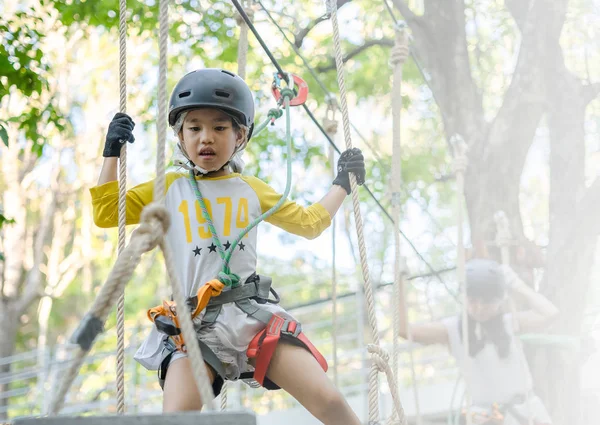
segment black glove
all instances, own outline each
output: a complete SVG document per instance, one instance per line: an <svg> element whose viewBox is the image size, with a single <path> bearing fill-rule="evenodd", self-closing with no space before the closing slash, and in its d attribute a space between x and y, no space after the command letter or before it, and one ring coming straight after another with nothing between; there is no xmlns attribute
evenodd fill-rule
<svg viewBox="0 0 600 425"><path fill-rule="evenodd" d="M351 189L349 177L349 172L354 173L358 185L364 184L366 171L365 166L364 157L360 149L356 148L352 148L352 149L344 151L339 158L337 169L338 173L333 183L334 185L338 185L342 187L346 190L347 194L351 194Z"/></svg>
<svg viewBox="0 0 600 425"><path fill-rule="evenodd" d="M131 118L127 114L121 113L117 113L114 117L109 125L106 137L105 145L103 153L103 157L119 157L122 144L126 142L133 143L135 139L132 132L134 128L135 124Z"/></svg>

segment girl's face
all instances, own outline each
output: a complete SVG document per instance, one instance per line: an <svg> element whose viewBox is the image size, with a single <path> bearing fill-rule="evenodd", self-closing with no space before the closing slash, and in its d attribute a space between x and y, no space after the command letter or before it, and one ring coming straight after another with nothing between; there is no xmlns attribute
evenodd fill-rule
<svg viewBox="0 0 600 425"><path fill-rule="evenodd" d="M230 173L228 168L221 169L230 159L236 149L242 142L243 132L235 127L230 116L220 110L212 108L203 108L189 111L185 119L179 135L183 146L191 161L197 166L211 172L213 176L222 176Z"/></svg>
<svg viewBox="0 0 600 425"><path fill-rule="evenodd" d="M490 300L485 300L479 297L475 297L467 296L467 311L470 317L477 322L485 322L495 317L501 313L502 299L497 298Z"/></svg>

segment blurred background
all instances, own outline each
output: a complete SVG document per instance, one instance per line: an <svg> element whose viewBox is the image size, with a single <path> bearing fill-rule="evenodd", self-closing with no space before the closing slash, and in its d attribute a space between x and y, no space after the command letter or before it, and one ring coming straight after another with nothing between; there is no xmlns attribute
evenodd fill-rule
<svg viewBox="0 0 600 425"><path fill-rule="evenodd" d="M547 330L523 340L536 391L559 425L591 425L600 423L597 407L600 400L600 253L597 249L600 218L600 0L338 0L353 145L361 148L367 159L367 190L359 189L371 277L376 289L377 315L382 344L391 351L393 340L394 227L391 222L391 167L402 165L402 250L407 266L405 289L410 322L419 323L457 315L461 308L456 272L458 227L462 227L468 257L500 258L494 215L503 210L510 226L510 264L526 283L555 303L561 314ZM98 178L106 129L119 104L118 0L5 0L0 3L0 419L42 414L70 358L68 338L92 303L116 259L117 231L94 227L89 190ZM366 421L369 360L364 346L370 342L351 201L347 201L332 227L316 241L301 240L266 224L259 227L259 273L271 275L285 307L302 322L305 332L331 362L333 355L332 335L337 336L337 381L357 413ZM327 117L341 120L341 113L328 109L330 97L338 94L331 25L324 2L264 0L244 2L256 27L283 68L304 78L311 89L307 106L319 124ZM129 146L128 187L155 177L158 58L158 0L128 0L127 111L136 123L134 144ZM168 92L185 72L204 67L221 67L237 73L240 28L235 8L227 1L174 0L170 4ZM398 382L401 398L411 423L447 423L460 411L465 386L447 347L424 347L400 340ZM146 253L126 289L126 403L128 412L160 412L162 395L155 375L135 363L131 357L151 325L145 311L170 294L161 253ZM304 206L316 201L330 188L332 159L327 139L303 108L292 109L294 150L292 198ZM94 415L116 412L115 319L112 314L72 389L63 412ZM261 423L317 424L289 395L230 384L227 408L255 410ZM282 119L248 143L245 173L260 177L281 192L285 186L285 123ZM245 79L254 91L260 119L276 104L269 90L276 70L251 33ZM410 35L410 56L404 65L401 93L393 93L390 54L399 27ZM392 97L402 99L402 164L392 164ZM458 138L468 146L464 191L459 189L454 170ZM382 413L389 417L392 402L384 378L381 389ZM332 325L332 284L335 257L338 322ZM456 204L464 203L466 219L458 223ZM344 151L344 138L341 124L334 142ZM410 353L415 360L416 392L409 366ZM168 156L173 152L175 138L168 132Z"/></svg>

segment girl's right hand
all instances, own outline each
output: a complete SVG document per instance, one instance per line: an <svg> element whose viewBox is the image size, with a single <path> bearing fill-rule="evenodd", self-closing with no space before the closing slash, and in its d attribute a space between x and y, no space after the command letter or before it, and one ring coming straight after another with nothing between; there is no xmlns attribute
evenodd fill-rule
<svg viewBox="0 0 600 425"><path fill-rule="evenodd" d="M108 128L103 155L105 157L119 157L122 145L126 142L133 143L135 139L133 132L135 125L131 117L123 113L117 113L113 118Z"/></svg>

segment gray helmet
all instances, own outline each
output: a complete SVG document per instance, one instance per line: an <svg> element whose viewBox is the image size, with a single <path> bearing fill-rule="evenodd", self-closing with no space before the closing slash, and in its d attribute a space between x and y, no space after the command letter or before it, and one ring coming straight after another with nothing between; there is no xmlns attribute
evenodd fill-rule
<svg viewBox="0 0 600 425"><path fill-rule="evenodd" d="M234 116L243 125L249 127L248 138L249 140L253 130L255 109L253 95L246 83L242 78L231 72L222 69L208 68L193 71L185 75L176 85L170 98L168 119L169 125L173 126L181 112L192 109L207 107L220 109Z"/></svg>
<svg viewBox="0 0 600 425"><path fill-rule="evenodd" d="M466 264L466 285L467 295L486 300L491 300L504 297L505 293L505 285L504 276L498 262L486 259L471 259Z"/></svg>

